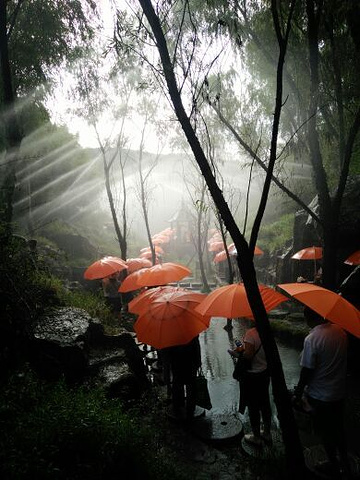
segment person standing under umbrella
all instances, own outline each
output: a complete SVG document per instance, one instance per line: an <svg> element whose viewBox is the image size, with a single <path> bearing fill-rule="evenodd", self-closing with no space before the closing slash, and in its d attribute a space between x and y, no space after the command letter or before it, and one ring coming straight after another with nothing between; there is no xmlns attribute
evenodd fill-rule
<svg viewBox="0 0 360 480"><path fill-rule="evenodd" d="M169 364L172 378L172 395L173 413L178 418L184 418L184 407L186 419L191 419L194 415L196 404L196 380L197 372L201 365L201 353L199 337L197 336L188 343L165 348L161 350L163 360Z"/></svg>
<svg viewBox="0 0 360 480"><path fill-rule="evenodd" d="M243 415L247 406L252 432L244 435L244 441L257 447L262 447L266 443L270 445L272 443L271 432L271 418L272 414L269 394L270 376L268 369L264 350L256 326L247 330L244 337L244 343L228 353L237 356L240 352L246 360L250 360L250 364L247 370L240 380L240 395L239 410ZM263 424L263 429L261 432L261 419Z"/></svg>
<svg viewBox="0 0 360 480"><path fill-rule="evenodd" d="M120 313L122 307L121 296L118 290L120 283L119 276L119 272L116 272L102 279L102 286L105 299L107 304L113 313L117 315Z"/></svg>
<svg viewBox="0 0 360 480"><path fill-rule="evenodd" d="M339 326L329 322L307 306L304 310L305 318L311 330L309 334L305 339L300 361L301 370L298 384L294 391L294 404L300 402L304 395L312 410L314 421L314 426L321 439L328 458L328 462L318 464L314 467L323 473L339 478L342 469L348 475L349 469L347 455L343 420L344 414L344 402L346 390L347 354L347 336L344 330ZM339 453L340 462L336 459Z"/></svg>

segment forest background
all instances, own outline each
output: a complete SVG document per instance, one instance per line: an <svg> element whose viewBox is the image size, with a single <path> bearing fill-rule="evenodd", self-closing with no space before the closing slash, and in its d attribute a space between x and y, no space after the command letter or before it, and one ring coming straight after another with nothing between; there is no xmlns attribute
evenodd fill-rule
<svg viewBox="0 0 360 480"><path fill-rule="evenodd" d="M135 254L147 239L153 252L152 236L184 202L190 210L197 229L197 253L200 263L206 249L207 231L214 226L235 243L238 253L238 267L245 284L271 368L289 462L294 470L301 460L288 404L277 350L258 291L253 256L256 243L270 252L282 247L292 248L294 213L300 208L308 214L314 241L324 246L323 281L328 288L338 287L341 256L359 248L359 222L356 203L352 202L353 216L344 207L345 190L356 182L360 167L358 131L360 127L359 78L359 7L355 1L257 1L157 2L154 9L149 1L130 2L56 1L0 2L0 30L2 121L1 256L4 282L2 293L11 326L24 327L9 296L19 280L13 233L48 244L52 229L75 232L88 237L100 252L118 254L124 259ZM94 134L96 150L82 149L75 134L78 119L86 123Z"/></svg>

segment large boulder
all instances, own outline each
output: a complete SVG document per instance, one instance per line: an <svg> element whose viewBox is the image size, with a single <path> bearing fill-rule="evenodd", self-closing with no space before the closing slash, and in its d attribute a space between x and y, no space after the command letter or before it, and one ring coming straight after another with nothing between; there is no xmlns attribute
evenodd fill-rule
<svg viewBox="0 0 360 480"><path fill-rule="evenodd" d="M146 368L141 352L137 346L133 335L125 330L114 337L105 335L101 323L82 309L65 307L53 309L41 316L35 324L33 330L33 339L31 343L32 362L38 372L49 379L57 379L63 377L70 382L85 383L91 386L100 386L106 389L111 396L120 396L128 399L137 398L149 385Z"/></svg>
<svg viewBox="0 0 360 480"><path fill-rule="evenodd" d="M88 359L90 345L103 335L103 329L100 323L92 318L88 313L81 309L65 307L51 309L45 313L38 319L33 328L32 357L35 366L44 374L48 377L58 377L64 374L68 379L76 380L85 374L89 364Z"/></svg>

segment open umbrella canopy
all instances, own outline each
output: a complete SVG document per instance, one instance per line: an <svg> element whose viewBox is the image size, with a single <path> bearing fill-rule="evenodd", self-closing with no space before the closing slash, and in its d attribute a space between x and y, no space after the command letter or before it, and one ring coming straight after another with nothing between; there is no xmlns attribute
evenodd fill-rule
<svg viewBox="0 0 360 480"><path fill-rule="evenodd" d="M154 247L155 253L164 254L164 251L160 246L156 245ZM149 252L151 252L151 248L149 247L145 247L140 250L140 253Z"/></svg>
<svg viewBox="0 0 360 480"><path fill-rule="evenodd" d="M209 294L207 296L195 310L202 315L219 316L229 318L246 317L253 318L252 311L248 302L246 291L243 283L234 283L236 284L225 285L214 290ZM269 311L273 309L281 303L288 300L287 297L271 288L263 285L259 285L260 292L266 311Z"/></svg>
<svg viewBox="0 0 360 480"><path fill-rule="evenodd" d="M153 288L146 289L146 290L140 293L128 303L128 308L129 312L139 315L145 310L147 309L148 305L155 297L160 295L163 293L173 292L180 289L180 290L184 291L184 288L167 285L164 285L166 286L161 286Z"/></svg>
<svg viewBox="0 0 360 480"><path fill-rule="evenodd" d="M128 267L128 273L132 273L143 268L150 267L152 266L152 262L145 258L130 258L126 260L126 264Z"/></svg>
<svg viewBox="0 0 360 480"><path fill-rule="evenodd" d="M305 248L295 253L291 258L297 260L316 260L321 259L323 255L323 251L322 247L312 246Z"/></svg>
<svg viewBox="0 0 360 480"><path fill-rule="evenodd" d="M191 274L191 270L184 266L183 265L171 262L166 262L161 264L155 265L145 270L143 275L139 278L138 283L141 287L148 286L153 286L164 285L171 282L175 282L180 280Z"/></svg>
<svg viewBox="0 0 360 480"><path fill-rule="evenodd" d="M170 241L170 237L166 235L157 235L152 237L152 243L155 245L159 245L163 244L171 242Z"/></svg>
<svg viewBox="0 0 360 480"><path fill-rule="evenodd" d="M106 256L98 260L93 263L85 270L84 274L84 278L88 280L99 279L104 278L117 272L119 272L127 268L126 263L121 259L117 257L113 256Z"/></svg>
<svg viewBox="0 0 360 480"><path fill-rule="evenodd" d="M358 250L351 254L344 262L345 264L352 265L360 265L360 250Z"/></svg>
<svg viewBox="0 0 360 480"><path fill-rule="evenodd" d="M226 251L222 250L215 255L214 260L213 258L214 263L218 263L223 261L226 260ZM228 249L229 255L237 255L237 251L234 244L233 243L228 246ZM264 253L263 252L259 247L255 246L254 253L254 255L261 255Z"/></svg>
<svg viewBox="0 0 360 480"><path fill-rule="evenodd" d="M155 296L148 304L148 308L142 312L134 325L135 332L139 341L158 349L185 344L189 342L200 333L208 328L209 324L209 318L206 318L194 311L194 307L203 299L203 294L178 290L165 292Z"/></svg>
<svg viewBox="0 0 360 480"><path fill-rule="evenodd" d="M360 311L356 309L353 305L340 295L330 290L314 284L302 283L290 283L286 284L280 284L277 286L293 298L307 306L328 320L339 325L350 333L360 338Z"/></svg>
<svg viewBox="0 0 360 480"><path fill-rule="evenodd" d="M215 255L214 260L213 258L214 263L219 263L223 261L227 258L225 250L222 250Z"/></svg>
<svg viewBox="0 0 360 480"><path fill-rule="evenodd" d="M152 256L152 255L151 251L145 251L141 253L140 253L139 257L142 258L146 259L150 259ZM157 259L158 257L156 251L155 254L155 258Z"/></svg>
<svg viewBox="0 0 360 480"><path fill-rule="evenodd" d="M235 244L231 244L229 247L229 253L232 255L237 255L237 250L234 245ZM258 256L263 254L264 252L257 246L255 246L254 251L254 255Z"/></svg>
<svg viewBox="0 0 360 480"><path fill-rule="evenodd" d="M142 269L135 271L127 276L122 282L118 290L120 293L124 293L132 291L141 289L141 287L138 283L139 278L146 272L147 268L143 269Z"/></svg>
<svg viewBox="0 0 360 480"><path fill-rule="evenodd" d="M209 243L208 247L208 251L211 252L218 252L224 249L224 243L221 241L215 241L210 243Z"/></svg>

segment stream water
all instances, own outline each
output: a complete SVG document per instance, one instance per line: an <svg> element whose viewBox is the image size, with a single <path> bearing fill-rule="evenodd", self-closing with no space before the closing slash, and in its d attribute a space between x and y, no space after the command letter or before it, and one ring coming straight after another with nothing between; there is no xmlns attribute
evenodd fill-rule
<svg viewBox="0 0 360 480"><path fill-rule="evenodd" d="M200 334L200 339L203 371L208 380L208 385L212 403L212 413L216 414L229 413L233 413L238 411L239 394L239 385L237 381L232 378L234 366L233 360L227 351L230 348L234 348L234 340L243 338L247 327L241 321L236 319L232 320L233 329L228 330L224 329L227 323L227 319L220 317L213 317L209 329ZM297 384L300 370L299 361L300 350L286 345L282 342L278 340L276 341L283 367L284 374L287 386L290 388ZM276 416L276 410L273 404L273 414L274 426L278 426L278 422ZM245 415L241 417L245 423L249 420L245 411Z"/></svg>

